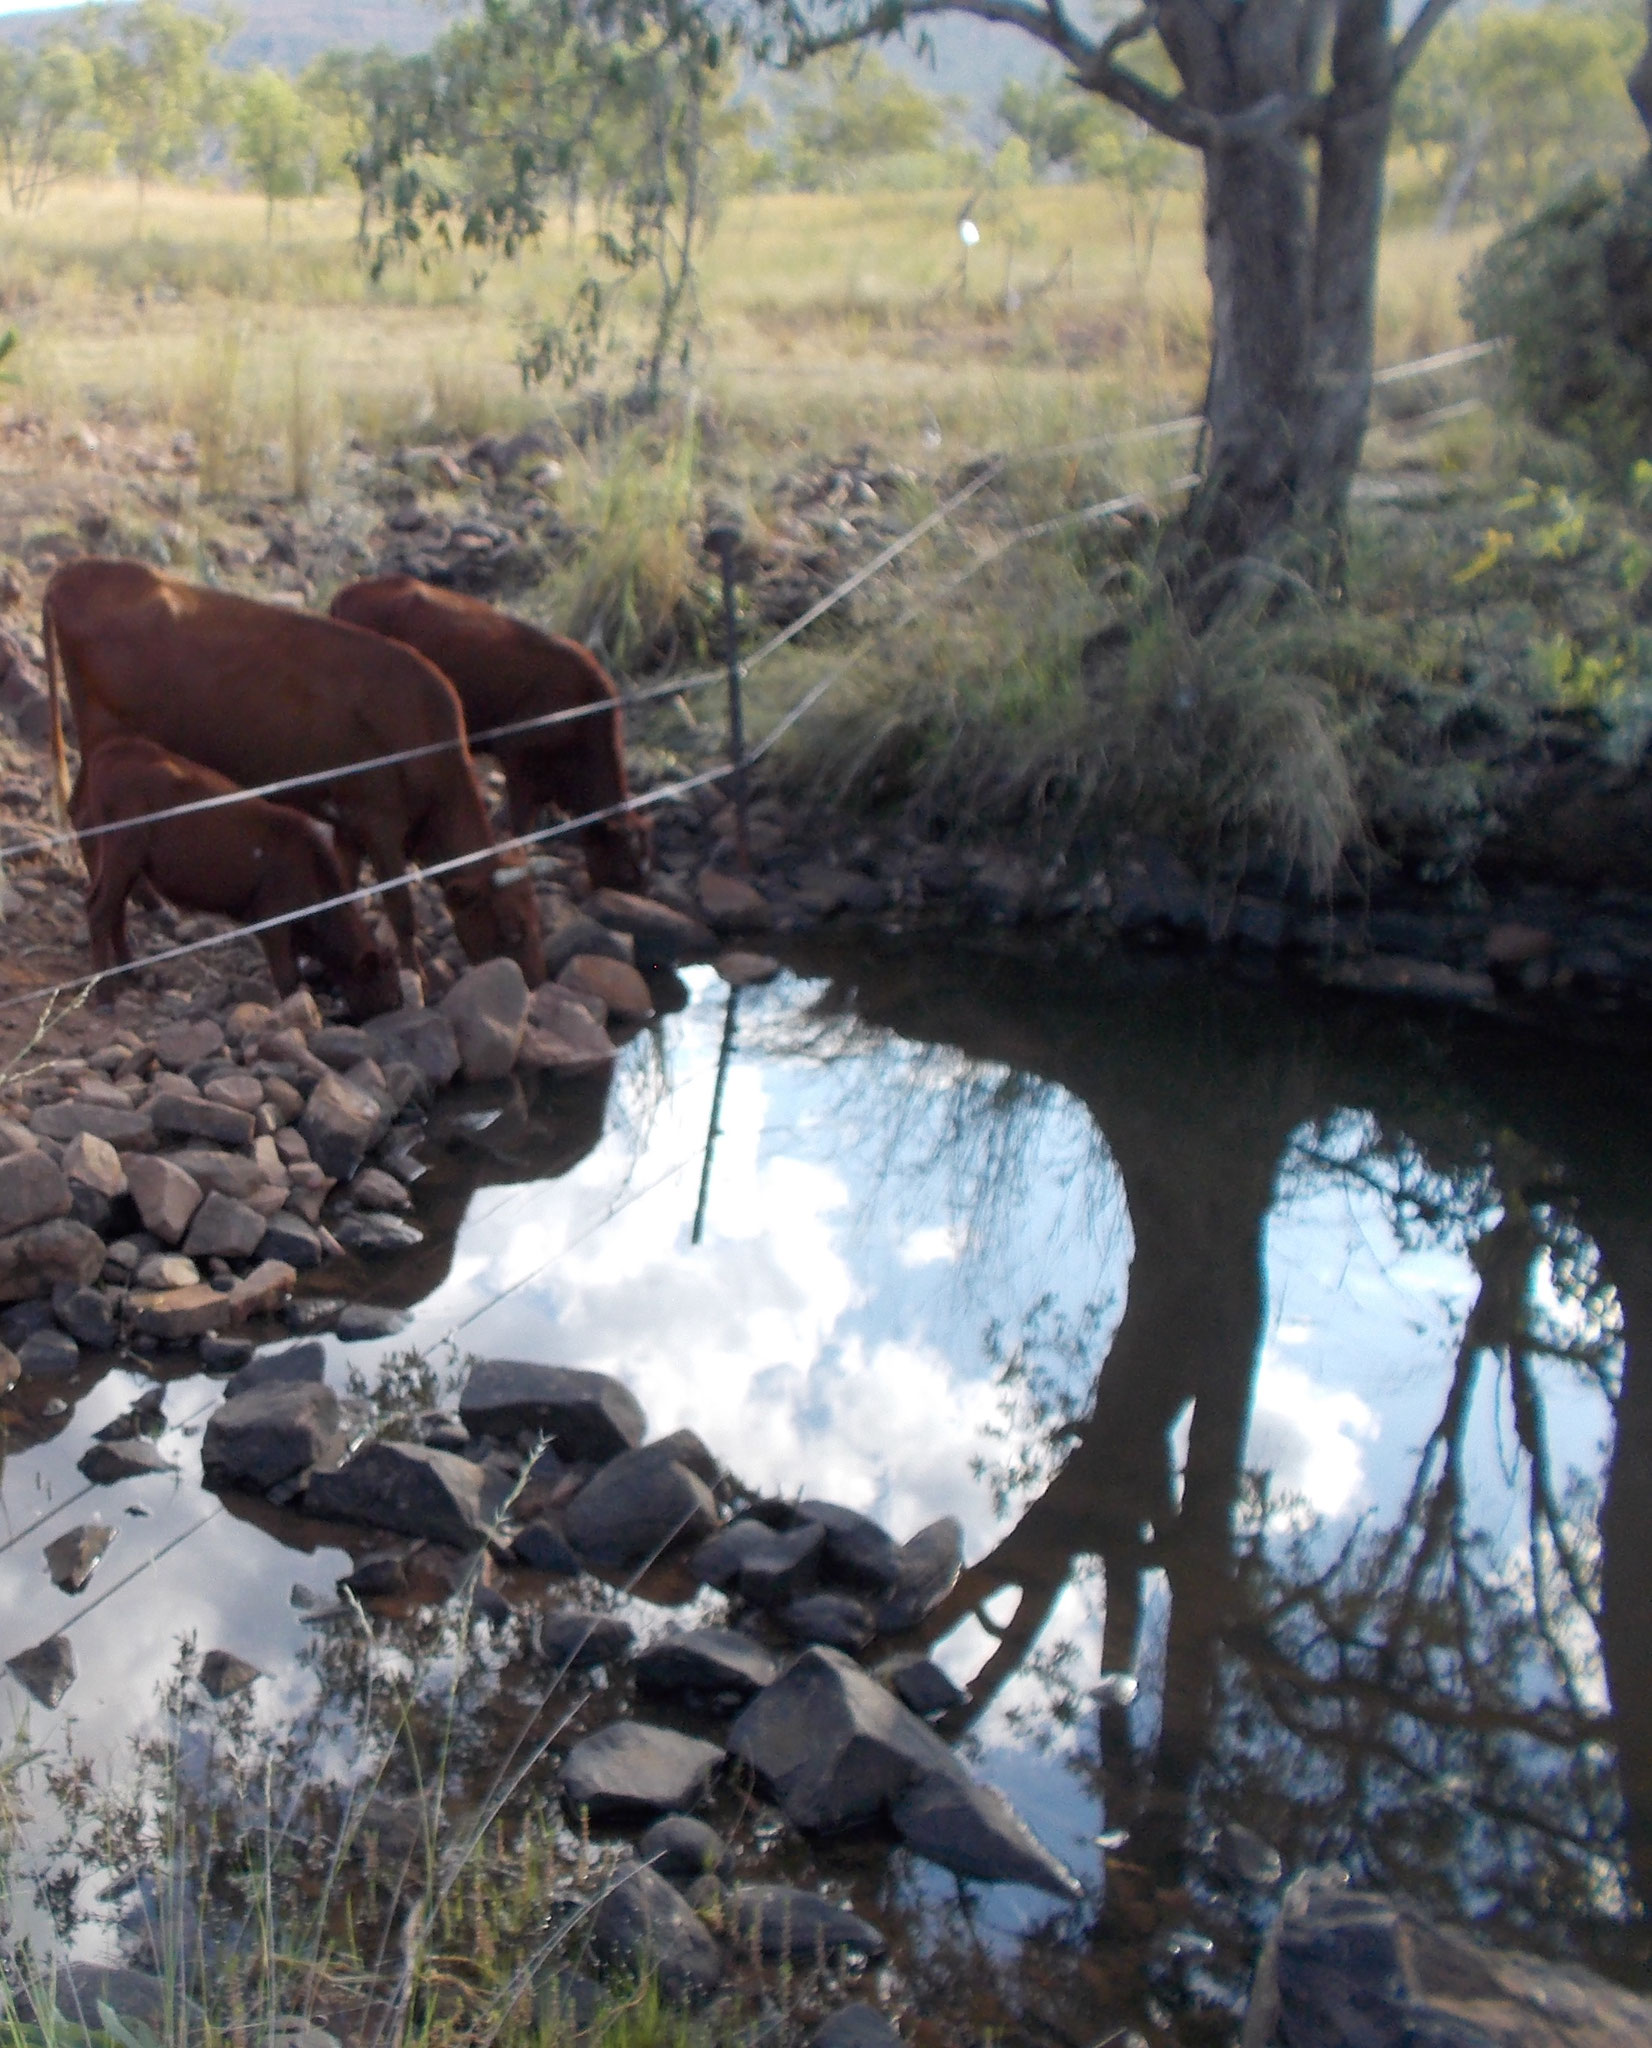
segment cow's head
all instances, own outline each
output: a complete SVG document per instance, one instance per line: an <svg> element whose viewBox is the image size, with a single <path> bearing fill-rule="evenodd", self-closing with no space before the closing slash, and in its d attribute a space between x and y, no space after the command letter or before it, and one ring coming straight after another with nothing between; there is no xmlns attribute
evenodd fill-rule
<svg viewBox="0 0 1652 2048"><path fill-rule="evenodd" d="M537 904L526 865L479 863L454 875L443 890L462 949L473 964L502 955L516 960L531 989L545 979L544 951Z"/></svg>
<svg viewBox="0 0 1652 2048"><path fill-rule="evenodd" d="M653 836L651 820L641 813L630 813L590 825L583 836L587 871L592 887L636 891L645 887L653 866Z"/></svg>

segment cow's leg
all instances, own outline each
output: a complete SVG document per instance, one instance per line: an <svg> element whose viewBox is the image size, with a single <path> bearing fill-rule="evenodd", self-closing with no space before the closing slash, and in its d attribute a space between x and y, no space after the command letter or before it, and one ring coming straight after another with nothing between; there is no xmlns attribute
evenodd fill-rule
<svg viewBox="0 0 1652 2048"><path fill-rule="evenodd" d="M505 764L509 822L511 837L523 837L534 830L544 802L539 783L529 763L517 757Z"/></svg>
<svg viewBox="0 0 1652 2048"><path fill-rule="evenodd" d="M421 974L416 939L416 912L405 855L393 832L376 830L371 819L358 839L353 841L358 875L362 850L372 865L380 885L382 909L396 937L398 951L404 967L415 974ZM337 835L341 860L345 858L346 837Z"/></svg>
<svg viewBox="0 0 1652 2048"><path fill-rule="evenodd" d="M276 991L283 998L295 992L301 982L292 935L292 927L288 925L273 928L258 935Z"/></svg>
<svg viewBox="0 0 1652 2048"><path fill-rule="evenodd" d="M99 859L87 894L86 907L93 969L102 975L131 961L125 921L127 900L136 872L132 863L106 847ZM103 1006L113 1002L114 990L107 984L98 984L92 1000Z"/></svg>

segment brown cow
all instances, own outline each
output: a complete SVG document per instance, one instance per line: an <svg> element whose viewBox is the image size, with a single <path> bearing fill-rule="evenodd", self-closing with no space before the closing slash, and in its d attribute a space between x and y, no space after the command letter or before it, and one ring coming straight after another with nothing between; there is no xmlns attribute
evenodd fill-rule
<svg viewBox="0 0 1652 2048"><path fill-rule="evenodd" d="M496 755L505 773L512 833L527 835L548 803L574 818L622 804L628 796L621 717L614 684L589 651L572 641L537 629L478 600L401 574L363 580L340 591L331 604L332 617L400 641L432 661L452 682L460 697L473 746ZM638 813L590 824L582 833L592 884L630 890L645 885L652 853L649 823ZM579 719L495 741L479 737L493 728L589 705L606 707Z"/></svg>
<svg viewBox="0 0 1652 2048"><path fill-rule="evenodd" d="M478 856L439 878L462 947L472 961L510 954L532 984L543 978L543 950L535 900L525 867L501 867L464 739L463 715L452 687L429 661L378 636L338 622L187 584L135 562L88 558L57 570L43 600L53 750L61 802L67 798L58 669L74 709L83 759L112 734L136 732L247 787L317 772L323 779L283 793L289 802L333 824L347 878L366 857L385 886L404 876L409 859L426 864ZM408 967L416 966L412 892L389 887L384 901ZM330 777L325 772L419 746L436 749L413 760Z"/></svg>
<svg viewBox="0 0 1652 2048"><path fill-rule="evenodd" d="M78 832L140 820L81 840L89 871L87 910L93 965L101 972L130 961L124 919L128 897L140 877L178 908L224 915L246 925L302 911L345 892L339 866L323 828L289 806L255 798L185 816L141 822L157 812L234 793L237 785L136 735L117 735L102 742L85 760L73 801L72 820ZM374 931L358 905L335 905L257 935L279 994L291 994L299 982L295 941L313 954L340 989L358 1022L400 1006L401 992L396 950Z"/></svg>

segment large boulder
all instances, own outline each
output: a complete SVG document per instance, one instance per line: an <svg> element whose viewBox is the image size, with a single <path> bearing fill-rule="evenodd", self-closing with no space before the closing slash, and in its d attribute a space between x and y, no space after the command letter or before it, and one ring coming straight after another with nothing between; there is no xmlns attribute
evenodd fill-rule
<svg viewBox="0 0 1652 2048"><path fill-rule="evenodd" d="M717 1503L704 1479L666 1452L669 1441L624 1453L604 1466L575 1497L565 1516L565 1533L576 1551L591 1564L615 1570L643 1565L681 1544L696 1542L717 1528Z"/></svg>
<svg viewBox="0 0 1652 2048"><path fill-rule="evenodd" d="M503 1437L529 1432L547 1437L562 1458L602 1463L640 1446L646 1433L646 1417L636 1399L620 1381L597 1371L508 1360L483 1360L474 1365L460 1397L460 1417L472 1434Z"/></svg>
<svg viewBox="0 0 1652 2048"><path fill-rule="evenodd" d="M622 1865L591 1918L591 1947L599 1961L634 1978L656 1975L662 1996L673 2002L694 2002L711 1996L721 1983L725 1969L721 1953L711 1934L666 1880L642 1865Z"/></svg>
<svg viewBox="0 0 1652 2048"><path fill-rule="evenodd" d="M503 1079L514 1066L527 1020L529 992L520 967L508 957L496 957L465 972L443 1000L440 1012L453 1029L465 1080L475 1082Z"/></svg>
<svg viewBox="0 0 1652 2048"><path fill-rule="evenodd" d="M1038 1886L1066 1900L1078 1894L1076 1880L1039 1844L999 1795L974 1783L939 1736L847 1657L827 1647L809 1648L747 1707L730 1729L729 1752L747 1761L773 1792L790 1822L806 1832L829 1833L887 1817L918 1852L970 1877Z"/></svg>
<svg viewBox="0 0 1652 2048"><path fill-rule="evenodd" d="M533 993L518 1059L524 1067L573 1075L595 1072L613 1063L617 1051L605 1030L575 993L548 982Z"/></svg>
<svg viewBox="0 0 1652 2048"><path fill-rule="evenodd" d="M321 1382L325 1375L326 1351L320 1342L305 1342L259 1353L238 1369L224 1385L225 1401L232 1401L264 1388Z"/></svg>
<svg viewBox="0 0 1652 2048"><path fill-rule="evenodd" d="M54 1218L67 1216L74 1205L70 1185L62 1169L40 1149L29 1149L0 1160L0 1234L14 1232Z"/></svg>
<svg viewBox="0 0 1652 2048"><path fill-rule="evenodd" d="M215 1191L206 1195L192 1220L183 1248L186 1255L196 1259L220 1257L231 1260L245 1258L257 1251L266 1234L266 1219L253 1207L228 1195Z"/></svg>
<svg viewBox="0 0 1652 2048"><path fill-rule="evenodd" d="M1509 2048L1642 2048L1652 2037L1652 2002L1581 1968L1490 1946L1400 1898L1349 1890L1340 1874L1308 1873L1290 1886L1258 1966L1244 2040L1254 2048Z"/></svg>
<svg viewBox="0 0 1652 2048"><path fill-rule="evenodd" d="M573 1814L588 1810L593 1821L644 1819L692 1808L703 1797L724 1754L718 1746L671 1730L631 1721L616 1721L576 1743L565 1758L562 1773L564 1799Z"/></svg>
<svg viewBox="0 0 1652 2048"><path fill-rule="evenodd" d="M802 1500L793 1511L800 1522L818 1526L824 1531L823 1575L855 1589L880 1594L890 1591L899 1577L898 1550L892 1538L875 1522L851 1509L824 1501Z"/></svg>
<svg viewBox="0 0 1652 2048"><path fill-rule="evenodd" d="M483 1503L483 1468L461 1457L420 1445L379 1441L366 1445L337 1470L316 1472L305 1493L305 1510L320 1517L350 1521L467 1550L481 1547L491 1531Z"/></svg>
<svg viewBox="0 0 1652 2048"><path fill-rule="evenodd" d="M180 1244L204 1198L202 1185L174 1161L156 1156L134 1154L124 1162L129 1187L145 1230L168 1246Z"/></svg>
<svg viewBox="0 0 1652 2048"><path fill-rule="evenodd" d="M706 959L716 948L715 935L702 922L658 901L611 889L598 889L585 901L584 912L611 929L631 935L637 964L643 968L671 966L681 959Z"/></svg>
<svg viewBox="0 0 1652 2048"><path fill-rule="evenodd" d="M700 1581L764 1607L779 1605L812 1590L816 1583L826 1534L821 1525L810 1523L779 1532L754 1517L742 1517L714 1535L695 1552L691 1567Z"/></svg>
<svg viewBox="0 0 1652 2048"><path fill-rule="evenodd" d="M311 1467L340 1461L347 1448L347 1435L337 1399L329 1387L317 1382L273 1382L227 1401L209 1419L202 1444L203 1473L209 1486L240 1486L266 1492Z"/></svg>
<svg viewBox="0 0 1652 2048"><path fill-rule="evenodd" d="M87 1226L68 1217L58 1217L0 1237L0 1303L50 1295L60 1282L79 1288L96 1280L104 1265L105 1249L102 1238Z"/></svg>

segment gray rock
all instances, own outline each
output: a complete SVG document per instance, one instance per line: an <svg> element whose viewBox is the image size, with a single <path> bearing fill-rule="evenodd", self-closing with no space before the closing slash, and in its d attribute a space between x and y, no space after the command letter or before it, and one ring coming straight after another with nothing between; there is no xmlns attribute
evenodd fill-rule
<svg viewBox="0 0 1652 2048"><path fill-rule="evenodd" d="M1261 1889L1273 1889L1283 1878L1283 1862L1277 1849L1253 1830L1239 1823L1227 1823L1218 1830L1213 1846L1213 1860L1218 1871L1229 1883Z"/></svg>
<svg viewBox="0 0 1652 2048"><path fill-rule="evenodd" d="M524 1432L545 1436L564 1459L602 1463L640 1446L646 1433L646 1419L638 1401L620 1381L602 1372L510 1360L483 1360L473 1366L460 1398L460 1418L473 1434L508 1438Z"/></svg>
<svg viewBox="0 0 1652 2048"><path fill-rule="evenodd" d="M292 1211L282 1210L269 1220L258 1248L259 1258L281 1260L298 1271L310 1270L320 1265L326 1255L322 1240L314 1227Z"/></svg>
<svg viewBox="0 0 1652 2048"><path fill-rule="evenodd" d="M706 1823L688 1815L672 1814L653 1823L641 1836L637 1844L638 1858L673 1883L687 1884L709 1873L725 1879L732 1876L736 1860L721 1836Z"/></svg>
<svg viewBox="0 0 1652 2048"><path fill-rule="evenodd" d="M41 1149L29 1149L0 1160L0 1234L16 1231L47 1220L68 1215L74 1205L70 1185L62 1169Z"/></svg>
<svg viewBox="0 0 1652 2048"><path fill-rule="evenodd" d="M76 1372L81 1364L80 1348L75 1339L64 1330L43 1329L33 1333L22 1342L16 1353L23 1375L34 1378L66 1377Z"/></svg>
<svg viewBox="0 0 1652 2048"><path fill-rule="evenodd" d="M616 1721L576 1743L565 1758L562 1773L564 1799L573 1815L587 1809L593 1821L645 1818L690 1809L703 1797L723 1754L718 1746L671 1730L631 1721Z"/></svg>
<svg viewBox="0 0 1652 2048"><path fill-rule="evenodd" d="M198 1356L203 1370L210 1373L233 1372L243 1368L251 1361L255 1348L251 1339L208 1335L201 1339L198 1346Z"/></svg>
<svg viewBox="0 0 1652 2048"><path fill-rule="evenodd" d="M677 1546L703 1538L717 1527L717 1503L704 1481L671 1458L657 1455L658 1446L627 1452L602 1467L571 1503L565 1518L565 1534L578 1554L596 1565L619 1569L643 1564Z"/></svg>
<svg viewBox="0 0 1652 2048"><path fill-rule="evenodd" d="M106 2006L122 2021L136 2021L161 2040L177 2039L198 2027L201 2016L198 2008L174 1986L170 1993L163 1979L122 1965L69 1961L59 1965L55 1980L56 2005L63 2018L97 2036L103 2033L99 2007Z"/></svg>
<svg viewBox="0 0 1652 2048"><path fill-rule="evenodd" d="M460 1054L452 1025L438 1012L420 1009L398 1011L371 1020L365 1029L379 1064L387 1069L392 1062L408 1062L437 1087L445 1087L460 1070Z"/></svg>
<svg viewBox="0 0 1652 2048"><path fill-rule="evenodd" d="M391 1121L376 1098L331 1071L314 1086L297 1127L309 1147L312 1158L330 1178L347 1182L359 1170L368 1151L388 1129Z"/></svg>
<svg viewBox="0 0 1652 2048"><path fill-rule="evenodd" d="M182 1072L222 1052L226 1042L222 1027L208 1018L163 1026L152 1035L150 1042L161 1065L174 1072Z"/></svg>
<svg viewBox="0 0 1652 2048"><path fill-rule="evenodd" d="M491 1533L484 1505L482 1468L459 1456L414 1444L377 1441L367 1445L335 1471L316 1473L305 1493L305 1510L320 1517L351 1521L467 1550L480 1547Z"/></svg>
<svg viewBox="0 0 1652 2048"><path fill-rule="evenodd" d="M289 1300L282 1310L283 1319L293 1335L308 1336L331 1329L347 1305L342 1298L326 1296L306 1296Z"/></svg>
<svg viewBox="0 0 1652 2048"><path fill-rule="evenodd" d="M727 1558L716 1551L718 1543L740 1531L762 1530L761 1536L743 1532L738 1548L737 1566L731 1581L724 1576L724 1588L764 1608L782 1605L813 1590L817 1583L826 1533L819 1525L809 1524L777 1532L756 1521L735 1525L696 1552L696 1567L704 1577L708 1567L726 1576Z"/></svg>
<svg viewBox="0 0 1652 2048"><path fill-rule="evenodd" d="M38 1299L20 1302L0 1313L0 1338L13 1348L19 1347L29 1336L40 1330L54 1328L55 1316L50 1302Z"/></svg>
<svg viewBox="0 0 1652 2048"><path fill-rule="evenodd" d="M856 2001L841 2008L830 2016L810 2037L809 2048L901 2048L901 2038L887 2018L873 2006Z"/></svg>
<svg viewBox="0 0 1652 2048"><path fill-rule="evenodd" d="M622 1865L592 1917L591 1948L599 1960L634 1977L656 1976L662 1995L671 2002L689 2003L705 1999L717 1990L724 1973L723 1959L714 1938L666 1880L644 1866Z"/></svg>
<svg viewBox="0 0 1652 2048"><path fill-rule="evenodd" d="M732 1696L744 1700L774 1681L779 1672L779 1661L770 1650L738 1631L719 1628L702 1628L691 1632L667 1634L646 1646L635 1667L636 1683L645 1690L668 1695Z"/></svg>
<svg viewBox="0 0 1652 2048"><path fill-rule="evenodd" d="M310 1036L308 1049L318 1058L337 1071L346 1072L366 1059L377 1059L377 1042L364 1030L354 1026L328 1026Z"/></svg>
<svg viewBox="0 0 1652 2048"><path fill-rule="evenodd" d="M1290 1885L1258 1967L1244 2039L1260 2048L1288 2042L1291 2048L1524 2048L1639 2048L1652 2038L1652 2002L1581 1968L1486 1944L1402 1899L1348 1890L1312 1871Z"/></svg>
<svg viewBox="0 0 1652 2048"><path fill-rule="evenodd" d="M163 1473L174 1473L178 1469L164 1458L154 1445L140 1436L126 1441L94 1444L79 1460L77 1468L87 1479L97 1484L113 1484L125 1479Z"/></svg>
<svg viewBox="0 0 1652 2048"><path fill-rule="evenodd" d="M159 1435L165 1428L164 1387L157 1385L151 1387L128 1408L94 1433L94 1441L110 1443L127 1441L138 1437Z"/></svg>
<svg viewBox="0 0 1652 2048"><path fill-rule="evenodd" d="M241 1367L224 1386L225 1400L234 1400L262 1388L320 1382L324 1379L326 1354L321 1343L310 1342L284 1346L278 1350L259 1353Z"/></svg>
<svg viewBox="0 0 1652 2048"><path fill-rule="evenodd" d="M79 1343L95 1351L106 1351L114 1348L117 1340L117 1328L113 1308L108 1298L93 1287L70 1288L54 1304L55 1314L63 1329Z"/></svg>
<svg viewBox="0 0 1652 2048"><path fill-rule="evenodd" d="M179 1245L204 1197L202 1187L174 1161L141 1154L124 1162L132 1195L145 1229L165 1245Z"/></svg>
<svg viewBox="0 0 1652 2048"><path fill-rule="evenodd" d="M362 1303L351 1303L338 1316L334 1332L340 1341L348 1343L393 1336L405 1328L411 1319L408 1313L402 1310Z"/></svg>
<svg viewBox="0 0 1652 2048"><path fill-rule="evenodd" d="M631 963L635 957L635 944L629 936L613 930L568 904L564 912L545 919L544 944L546 972L552 980L571 959L582 954L601 955Z"/></svg>
<svg viewBox="0 0 1652 2048"><path fill-rule="evenodd" d="M866 1604L848 1595L820 1592L790 1602L775 1613L781 1628L797 1642L826 1645L850 1652L863 1648L874 1636L874 1619Z"/></svg>
<svg viewBox="0 0 1652 2048"><path fill-rule="evenodd" d="M45 1545L45 1557L49 1574L55 1584L66 1593L77 1593L85 1588L102 1557L115 1539L117 1530L105 1524L80 1525Z"/></svg>
<svg viewBox="0 0 1652 2048"><path fill-rule="evenodd" d="M540 1615L535 1626L535 1642L541 1658L566 1671L578 1671L610 1664L627 1655L635 1642L634 1632L628 1624L614 1616L572 1609L550 1609Z"/></svg>
<svg viewBox="0 0 1652 2048"><path fill-rule="evenodd" d="M213 1257L232 1259L246 1258L257 1251L266 1234L267 1221L259 1211L227 1195L215 1191L208 1193L194 1217L183 1246L186 1255L198 1259Z"/></svg>
<svg viewBox="0 0 1652 2048"><path fill-rule="evenodd" d="M799 1520L820 1525L825 1531L823 1576L859 1590L876 1594L887 1594L899 1580L898 1550L892 1538L877 1524L857 1512L829 1502L805 1500L796 1504L795 1513Z"/></svg>
<svg viewBox="0 0 1652 2048"><path fill-rule="evenodd" d="M168 1155L169 1163L189 1174L202 1190L244 1201L268 1184L258 1161L241 1154L193 1146Z"/></svg>
<svg viewBox="0 0 1652 2048"><path fill-rule="evenodd" d="M571 991L548 982L533 993L519 1056L523 1067L573 1075L598 1071L612 1063L616 1055L615 1045L582 1000Z"/></svg>
<svg viewBox="0 0 1652 2048"><path fill-rule="evenodd" d="M516 1533L512 1546L513 1559L530 1569L557 1576L577 1576L582 1570L580 1559L558 1529L548 1521L539 1519L529 1523Z"/></svg>
<svg viewBox="0 0 1652 2048"><path fill-rule="evenodd" d="M963 1558L963 1528L957 1518L949 1515L939 1518L912 1537L897 1553L897 1580L876 1613L880 1633L898 1633L915 1627L949 1594L961 1571Z"/></svg>
<svg viewBox="0 0 1652 2048"><path fill-rule="evenodd" d="M406 1188L394 1175L377 1168L364 1168L354 1177L346 1191L351 1201L360 1209L367 1211L383 1210L404 1211L410 1208L412 1199Z"/></svg>
<svg viewBox="0 0 1652 2048"><path fill-rule="evenodd" d="M54 1709L76 1679L77 1669L72 1647L65 1635L57 1634L7 1660L7 1667L31 1695L46 1709Z"/></svg>
<svg viewBox="0 0 1652 2048"><path fill-rule="evenodd" d="M1070 1901L1083 1895L1081 1886L1066 1866L1040 1843L997 1789L974 1783L959 1770L929 1775L895 1801L890 1818L906 1843L919 1854L960 1875L985 1881L1026 1885Z"/></svg>
<svg viewBox="0 0 1652 2048"><path fill-rule="evenodd" d="M472 968L463 974L441 1003L441 1014L453 1029L465 1080L475 1082L504 1079L514 1066L527 1019L529 992L520 968L511 958L497 957Z"/></svg>
<svg viewBox="0 0 1652 2048"><path fill-rule="evenodd" d="M256 1133L255 1118L246 1111L197 1096L187 1096L168 1091L156 1094L150 1101L148 1113L155 1132L206 1140L211 1143L231 1147L250 1146Z"/></svg>
<svg viewBox="0 0 1652 2048"><path fill-rule="evenodd" d="M609 889L596 890L584 905L585 914L613 930L627 933L633 938L636 964L644 969L671 966L679 959L707 959L716 949L716 936L702 922L655 900Z"/></svg>
<svg viewBox="0 0 1652 2048"><path fill-rule="evenodd" d="M347 1435L338 1400L324 1383L270 1383L226 1401L209 1419L201 1446L204 1479L210 1487L245 1487L264 1493L314 1466L335 1463L346 1454Z"/></svg>
<svg viewBox="0 0 1652 2048"><path fill-rule="evenodd" d="M348 1250L361 1256L381 1256L412 1248L423 1242L424 1234L419 1228L403 1219L384 1212L370 1212L344 1216L334 1221L331 1227L336 1238Z"/></svg>
<svg viewBox="0 0 1652 2048"><path fill-rule="evenodd" d="M103 1139L121 1153L153 1152L156 1144L156 1127L147 1111L125 1110L84 1102L72 1101L48 1105L34 1111L29 1121L35 1135L66 1144L84 1131Z"/></svg>
<svg viewBox="0 0 1652 2048"><path fill-rule="evenodd" d="M199 1669L200 1682L213 1699L222 1700L246 1689L263 1675L260 1670L243 1659L222 1649L213 1649L203 1655Z"/></svg>
<svg viewBox="0 0 1652 2048"><path fill-rule="evenodd" d="M95 1231L67 1216L49 1220L0 1237L0 1303L49 1294L58 1283L89 1284L99 1276L106 1256L102 1239Z"/></svg>
<svg viewBox="0 0 1652 2048"><path fill-rule="evenodd" d="M729 1753L744 1759L771 1788L789 1821L807 1832L827 1833L864 1824L884 1814L906 1790L929 1775L962 1775L954 1756L937 1735L847 1657L829 1648L808 1649L743 1711L729 1732Z"/></svg>
<svg viewBox="0 0 1652 2048"><path fill-rule="evenodd" d="M181 1253L150 1253L141 1258L131 1277L133 1288L143 1291L162 1291L197 1285L202 1277L194 1261Z"/></svg>
<svg viewBox="0 0 1652 2048"><path fill-rule="evenodd" d="M876 1674L889 1684L904 1704L921 1717L932 1716L967 1704L970 1696L928 1658L915 1656L901 1659Z"/></svg>
<svg viewBox="0 0 1652 2048"><path fill-rule="evenodd" d="M780 1885L736 1885L727 1896L726 1906L733 1938L748 1952L754 1943L764 1960L809 1961L821 1953L832 1959L850 1949L873 1959L885 1953L888 1945L877 1929L845 1907L818 1894Z"/></svg>

